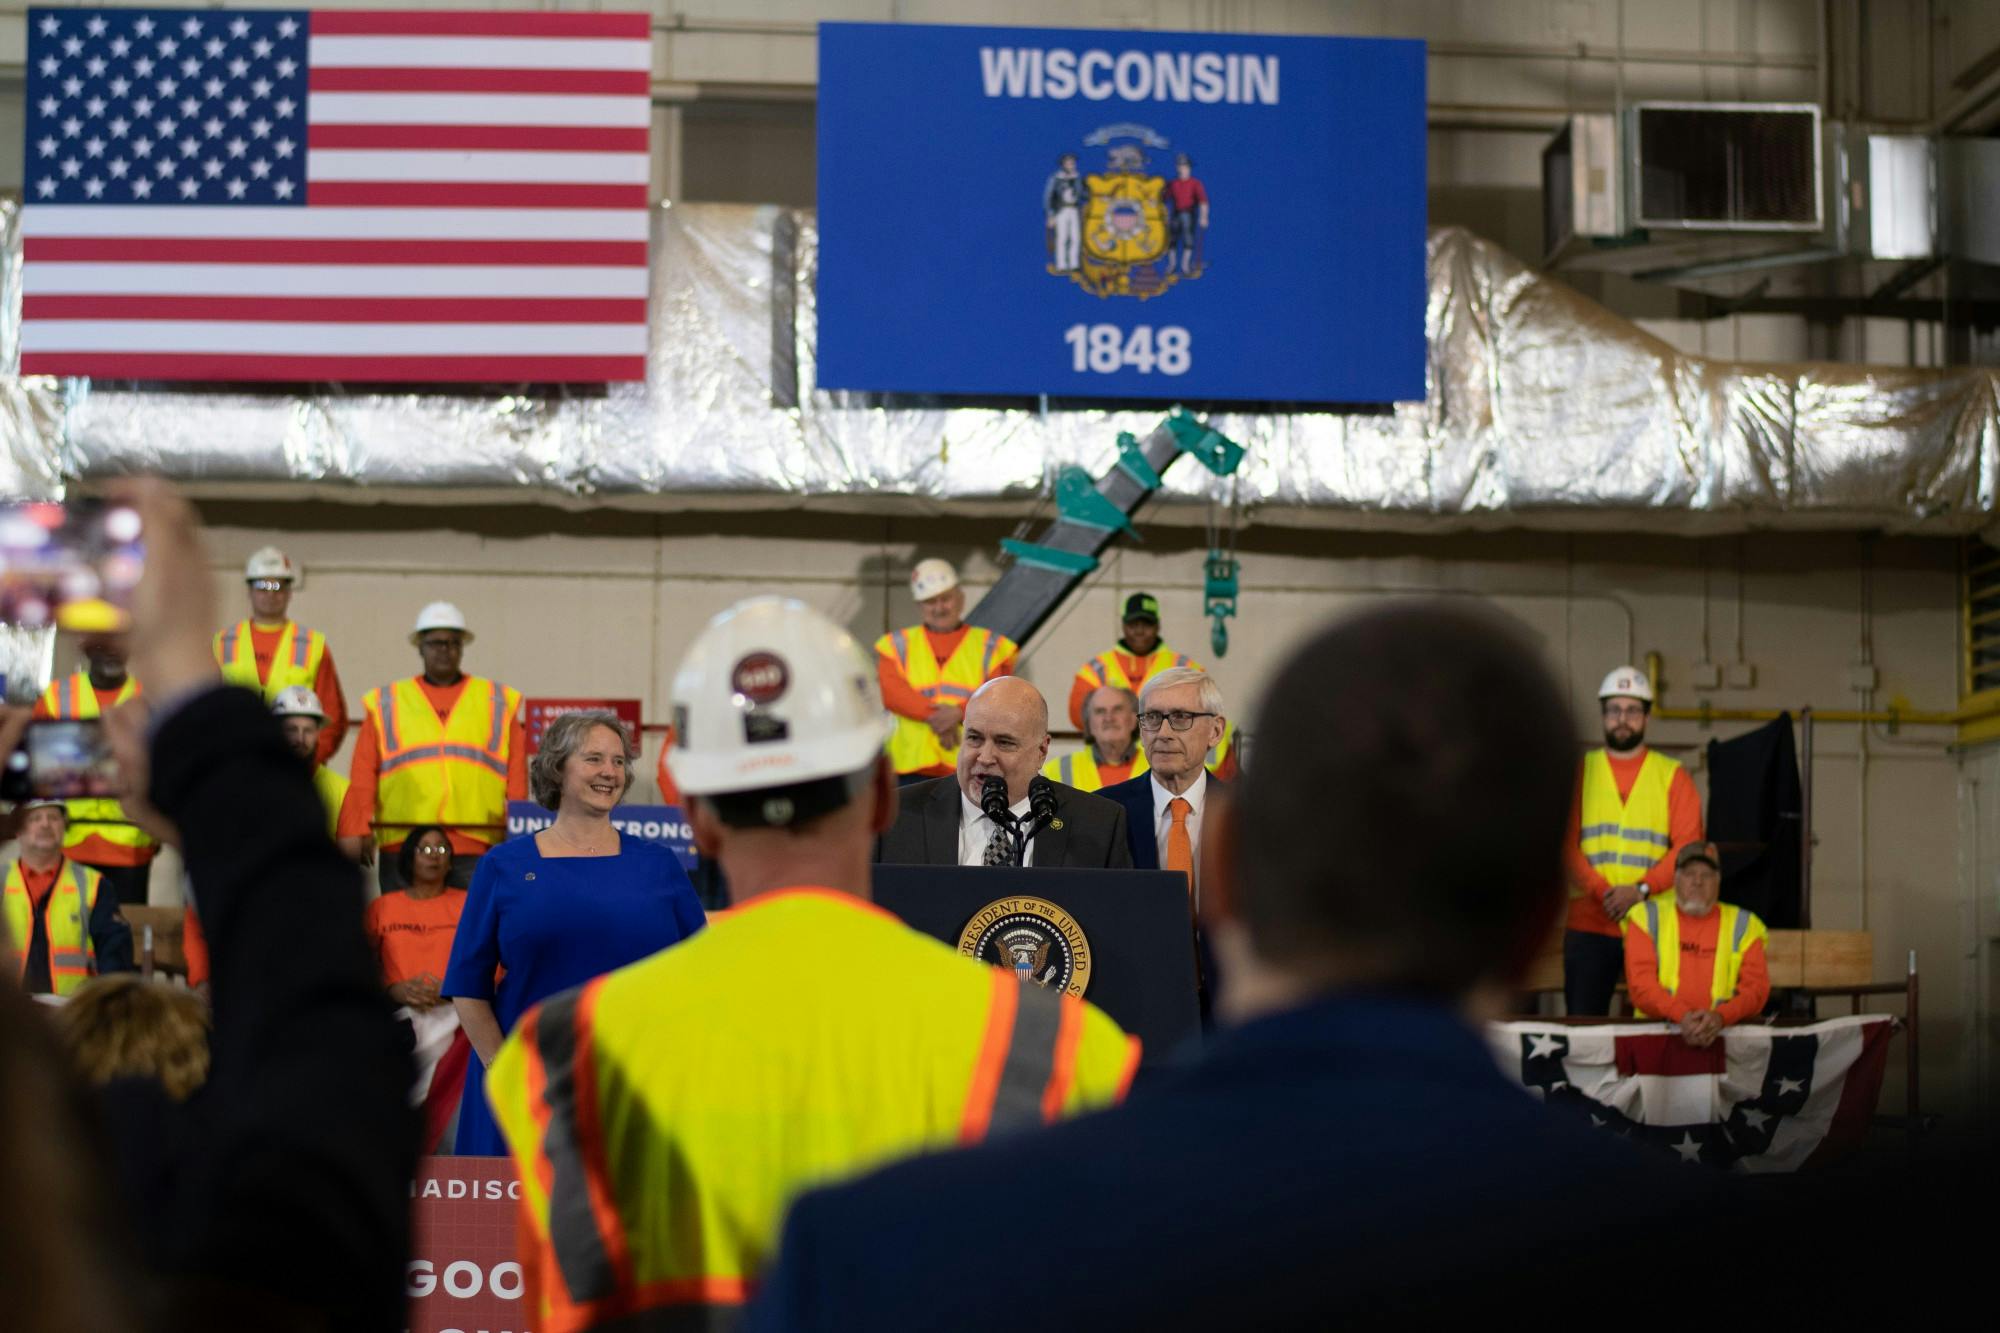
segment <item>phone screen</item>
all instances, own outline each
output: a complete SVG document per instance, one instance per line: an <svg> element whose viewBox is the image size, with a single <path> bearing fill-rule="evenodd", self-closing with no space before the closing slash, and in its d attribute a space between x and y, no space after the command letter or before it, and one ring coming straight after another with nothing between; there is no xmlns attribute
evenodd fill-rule
<svg viewBox="0 0 2000 1333"><path fill-rule="evenodd" d="M116 796L115 769L100 719L34 721L28 726L21 747L6 758L4 778L0 778L0 797L15 801L37 798L69 799Z"/></svg>
<svg viewBox="0 0 2000 1333"><path fill-rule="evenodd" d="M0 623L32 628L55 627L86 632L124 629L131 595L144 570L139 516L132 508L87 500L68 505L35 501L0 504Z"/></svg>

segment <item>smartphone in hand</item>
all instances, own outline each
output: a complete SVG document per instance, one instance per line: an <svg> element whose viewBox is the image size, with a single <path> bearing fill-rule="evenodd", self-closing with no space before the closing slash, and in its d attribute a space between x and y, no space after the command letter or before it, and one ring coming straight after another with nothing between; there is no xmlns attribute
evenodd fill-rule
<svg viewBox="0 0 2000 1333"><path fill-rule="evenodd" d="M32 628L56 627L86 633L124 629L131 596L144 571L140 518L134 509L91 499L68 504L42 501L0 502L0 623Z"/></svg>
<svg viewBox="0 0 2000 1333"><path fill-rule="evenodd" d="M117 795L115 763L100 719L40 720L29 723L20 747L0 761L0 800L108 798Z"/></svg>

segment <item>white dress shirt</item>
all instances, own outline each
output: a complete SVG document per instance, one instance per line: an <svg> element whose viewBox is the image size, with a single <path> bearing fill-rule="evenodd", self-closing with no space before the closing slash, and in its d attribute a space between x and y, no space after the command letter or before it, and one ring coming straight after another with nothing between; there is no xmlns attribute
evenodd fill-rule
<svg viewBox="0 0 2000 1333"><path fill-rule="evenodd" d="M1205 768L1199 771L1196 779L1180 797L1188 802L1191 808L1186 823L1192 857L1191 886L1198 905L1201 831L1207 776ZM1172 825L1171 803L1176 797L1154 776L1151 784L1155 816L1154 829L1160 867L1166 868L1169 835Z"/></svg>
<svg viewBox="0 0 2000 1333"><path fill-rule="evenodd" d="M961 787L960 866L984 866L987 847L997 826L984 812L967 798ZM1010 812L1020 821L1027 821L1031 803L1026 797L1011 807ZM1023 866L1032 866L1034 847L1032 840L1028 843L1023 859Z"/></svg>

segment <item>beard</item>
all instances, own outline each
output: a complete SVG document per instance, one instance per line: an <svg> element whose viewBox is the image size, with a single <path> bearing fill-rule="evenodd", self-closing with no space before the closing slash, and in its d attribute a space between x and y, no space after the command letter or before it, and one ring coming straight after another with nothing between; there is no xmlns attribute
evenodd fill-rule
<svg viewBox="0 0 2000 1333"><path fill-rule="evenodd" d="M1605 727L1604 736L1606 747L1615 752L1625 753L1631 751L1644 743L1645 731L1643 727L1636 728L1626 725Z"/></svg>

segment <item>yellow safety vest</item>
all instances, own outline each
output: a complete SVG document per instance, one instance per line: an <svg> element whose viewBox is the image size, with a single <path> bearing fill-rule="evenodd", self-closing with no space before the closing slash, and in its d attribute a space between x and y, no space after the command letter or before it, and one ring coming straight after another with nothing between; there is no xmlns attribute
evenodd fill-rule
<svg viewBox="0 0 2000 1333"><path fill-rule="evenodd" d="M883 635L875 644L876 653L893 658L907 682L933 704L947 704L963 710L972 694L1013 657L1018 649L1010 639L977 626L969 626L961 642L945 663L938 664L923 626L919 625ZM945 748L927 723L898 715L887 748L897 773L913 773L940 766L955 766L958 747Z"/></svg>
<svg viewBox="0 0 2000 1333"><path fill-rule="evenodd" d="M272 702L284 688L300 685L314 690L327 645L323 634L287 620L275 649L269 679L259 682L252 638L252 622L246 619L215 635L212 649L225 681L260 692L267 702Z"/></svg>
<svg viewBox="0 0 2000 1333"><path fill-rule="evenodd" d="M96 974L95 950L89 927L102 879L94 870L69 860L59 871L45 910L52 994L68 996ZM8 867L4 890L4 917L10 944L16 954L17 981L24 977L33 929L33 903L18 859Z"/></svg>
<svg viewBox="0 0 2000 1333"><path fill-rule="evenodd" d="M1120 662L1121 652L1115 648L1099 654L1079 668L1076 678L1089 682L1092 689L1108 685L1131 690L1136 696L1153 676L1172 668L1205 669L1196 661L1163 645L1147 658L1145 668L1137 680L1131 680ZM1234 721L1226 721L1224 733L1215 746L1205 766L1211 774L1219 772L1233 744L1236 730Z"/></svg>
<svg viewBox="0 0 2000 1333"><path fill-rule="evenodd" d="M1671 852L1670 790L1681 765L1656 751L1648 750L1628 798L1622 801L1605 751L1597 748L1584 758L1580 811L1580 847L1587 862L1613 886L1637 884L1652 867Z"/></svg>
<svg viewBox="0 0 2000 1333"><path fill-rule="evenodd" d="M466 675L464 687L448 718L442 720L414 677L371 690L363 698L367 725L374 729L378 752L377 839L382 844L399 843L416 825L438 823L480 842L497 843L504 835L512 724L522 702L518 691L484 678Z"/></svg>
<svg viewBox="0 0 2000 1333"><path fill-rule="evenodd" d="M130 822L119 802L111 798L82 798L65 800L68 822L64 843L66 849L77 846L93 834L107 842L128 848L143 849L155 847L155 840ZM51 683L42 697L42 708L51 718L84 720L101 718L97 695L83 671ZM142 692L136 680L129 676L114 700L115 708Z"/></svg>
<svg viewBox="0 0 2000 1333"><path fill-rule="evenodd" d="M1098 764L1091 750L1087 747L1049 760L1041 770L1044 776L1086 792L1098 792L1105 784ZM1149 771L1143 747L1135 745L1131 769L1126 778L1136 777Z"/></svg>
<svg viewBox="0 0 2000 1333"><path fill-rule="evenodd" d="M329 837L336 835L340 811L350 786L350 780L322 764L316 764L313 773L314 786L327 813L327 828Z"/></svg>
<svg viewBox="0 0 2000 1333"><path fill-rule="evenodd" d="M1769 938L1765 924L1753 913L1732 904L1719 903L1718 946L1711 987L1711 1008L1734 997L1745 954L1752 945ZM1654 897L1635 906L1620 924L1624 930L1640 925L1652 939L1657 957L1659 985L1669 994L1677 994L1680 968L1679 911L1670 894L1664 903ZM1655 1017L1641 1012L1639 1017Z"/></svg>
<svg viewBox="0 0 2000 1333"><path fill-rule="evenodd" d="M922 1151L978 1142L991 1132L1041 1124L1120 1100L1138 1060L1138 1043L1092 1005L963 957L870 904L826 889L803 887L762 895L683 943L552 999L526 1015L493 1062L484 1086L521 1178L524 1247L541 1307L524 1312L536 1333L563 1333L668 1309L698 1320L740 1304L774 1252L786 1206L799 1192Z"/></svg>

